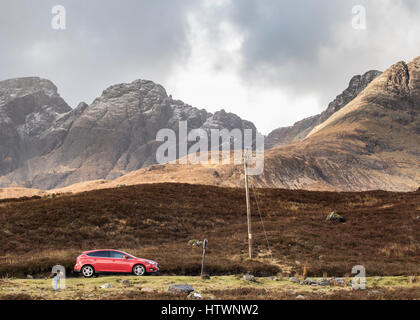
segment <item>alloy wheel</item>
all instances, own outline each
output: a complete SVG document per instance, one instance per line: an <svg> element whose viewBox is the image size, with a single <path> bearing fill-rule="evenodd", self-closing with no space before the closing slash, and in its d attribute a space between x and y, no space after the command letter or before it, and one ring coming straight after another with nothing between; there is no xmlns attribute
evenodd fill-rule
<svg viewBox="0 0 420 320"><path fill-rule="evenodd" d="M140 276L144 275L145 271L145 267L141 265L136 265L133 269L133 271L136 276Z"/></svg>
<svg viewBox="0 0 420 320"><path fill-rule="evenodd" d="M84 277L92 277L94 273L94 271L93 267L89 266L84 266L82 269L82 273Z"/></svg>

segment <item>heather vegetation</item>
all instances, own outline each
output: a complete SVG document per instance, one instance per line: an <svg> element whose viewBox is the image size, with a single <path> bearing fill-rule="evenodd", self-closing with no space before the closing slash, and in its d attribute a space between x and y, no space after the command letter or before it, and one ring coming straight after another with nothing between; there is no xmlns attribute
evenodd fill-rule
<svg viewBox="0 0 420 320"><path fill-rule="evenodd" d="M76 257L84 250L104 248L122 249L141 257L159 261L163 275L199 275L202 248L188 245L189 240L207 238L209 242L206 261L206 271L212 275L226 275L250 272L258 276L282 275L329 276L350 276L353 265L364 265L369 276L386 275L420 275L420 267L420 196L419 192L401 193L378 191L358 193L341 193L267 189L256 190L268 240L268 247L254 200L252 204L255 257L251 262L248 258L245 194L243 189L180 184L157 184L124 187L86 192L75 195L0 201L0 275L20 277L30 274L35 277L47 275L55 264L64 264L70 276ZM326 221L326 217L332 210L347 219L344 223Z"/></svg>

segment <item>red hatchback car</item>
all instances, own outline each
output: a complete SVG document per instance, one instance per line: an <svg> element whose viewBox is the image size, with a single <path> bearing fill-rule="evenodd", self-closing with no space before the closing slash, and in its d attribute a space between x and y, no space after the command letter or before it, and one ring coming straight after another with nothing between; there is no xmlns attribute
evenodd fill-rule
<svg viewBox="0 0 420 320"><path fill-rule="evenodd" d="M80 272L85 277L91 277L98 273L133 273L134 275L141 276L147 273L155 273L159 271L159 266L157 262L150 260L139 258L125 252L111 249L104 249L100 250L95 250L83 252L77 259L74 268L74 272Z"/></svg>

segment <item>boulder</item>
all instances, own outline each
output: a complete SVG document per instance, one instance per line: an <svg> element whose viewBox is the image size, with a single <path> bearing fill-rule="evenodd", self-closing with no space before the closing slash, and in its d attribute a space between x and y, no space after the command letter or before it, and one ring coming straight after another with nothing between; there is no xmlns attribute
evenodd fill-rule
<svg viewBox="0 0 420 320"><path fill-rule="evenodd" d="M244 280L248 282L256 282L256 280L255 276L254 276L250 274L245 274L243 277Z"/></svg>
<svg viewBox="0 0 420 320"><path fill-rule="evenodd" d="M303 282L302 284L306 285L310 285L317 284L317 282L310 278L306 278Z"/></svg>
<svg viewBox="0 0 420 320"><path fill-rule="evenodd" d="M317 283L321 286L331 286L331 281L327 279L323 279Z"/></svg>
<svg viewBox="0 0 420 320"><path fill-rule="evenodd" d="M299 285L300 281L299 279L295 277L291 277L290 279L289 277L289 281L293 282L294 283L298 283Z"/></svg>
<svg viewBox="0 0 420 320"><path fill-rule="evenodd" d="M122 283L122 284L126 286L130 286L130 282L127 278L127 280L123 280Z"/></svg>
<svg viewBox="0 0 420 320"><path fill-rule="evenodd" d="M178 294L181 293L188 294L194 291L194 289L191 285L185 284L173 284L168 286L167 292Z"/></svg>
<svg viewBox="0 0 420 320"><path fill-rule="evenodd" d="M342 216L335 212L331 212L326 218L326 221L343 222L347 221L346 220L346 219L342 217Z"/></svg>

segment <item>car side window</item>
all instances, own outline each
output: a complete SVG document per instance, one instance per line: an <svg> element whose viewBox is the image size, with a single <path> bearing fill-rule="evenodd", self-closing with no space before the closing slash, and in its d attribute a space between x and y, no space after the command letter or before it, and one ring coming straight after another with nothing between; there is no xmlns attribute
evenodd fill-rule
<svg viewBox="0 0 420 320"><path fill-rule="evenodd" d="M88 253L87 256L94 257L110 257L109 252L110 251L96 251L94 252Z"/></svg>
<svg viewBox="0 0 420 320"><path fill-rule="evenodd" d="M111 258L120 259L124 259L125 254L124 254L120 252L114 251L110 251L110 254Z"/></svg>

